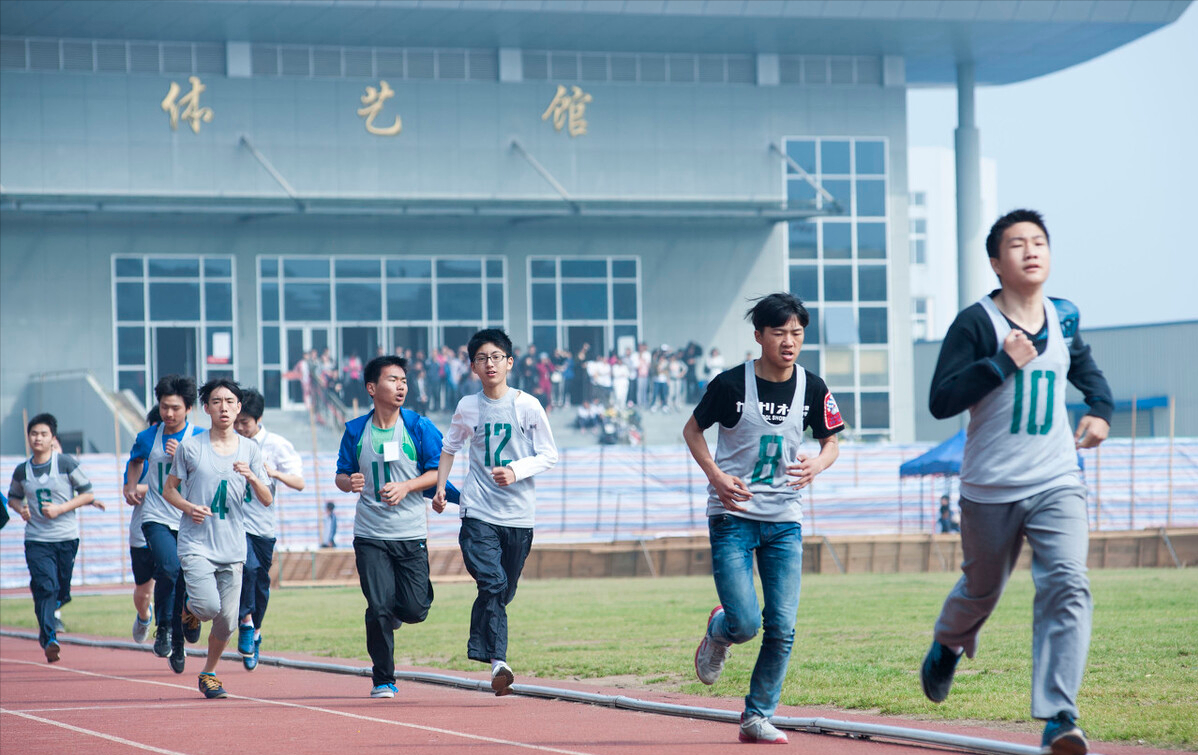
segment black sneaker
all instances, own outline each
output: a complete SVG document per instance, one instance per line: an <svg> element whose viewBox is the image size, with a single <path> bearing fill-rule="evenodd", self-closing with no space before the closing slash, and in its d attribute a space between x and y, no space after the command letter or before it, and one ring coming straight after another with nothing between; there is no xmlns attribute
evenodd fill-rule
<svg viewBox="0 0 1198 755"><path fill-rule="evenodd" d="M171 652L172 640L172 635L170 627L165 624L159 624L156 631L153 649L154 654L159 657L164 658L169 656Z"/></svg>
<svg viewBox="0 0 1198 755"><path fill-rule="evenodd" d="M169 659L169 663L172 670L177 674L182 674L185 668L186 654L184 645L180 644L176 647L173 647Z"/></svg>
<svg viewBox="0 0 1198 755"><path fill-rule="evenodd" d="M1084 731L1077 726L1074 719L1068 713L1062 712L1047 721L1042 738L1041 755L1085 755L1088 751L1088 743L1085 737Z"/></svg>
<svg viewBox="0 0 1198 755"><path fill-rule="evenodd" d="M201 623L198 617L191 613L186 602L181 611L184 638L187 643L194 644L198 642L200 637Z"/></svg>
<svg viewBox="0 0 1198 755"><path fill-rule="evenodd" d="M198 680L198 686L200 691L209 699L227 698L227 694L218 678L213 673L200 673Z"/></svg>
<svg viewBox="0 0 1198 755"><path fill-rule="evenodd" d="M922 664L920 676L923 691L927 698L933 702L939 703L946 699L951 688L956 666L960 656L947 647L934 640Z"/></svg>

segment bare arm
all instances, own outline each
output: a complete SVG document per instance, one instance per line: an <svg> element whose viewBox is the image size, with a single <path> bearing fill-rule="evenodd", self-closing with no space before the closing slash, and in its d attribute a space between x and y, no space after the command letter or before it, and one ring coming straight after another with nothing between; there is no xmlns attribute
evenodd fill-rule
<svg viewBox="0 0 1198 755"><path fill-rule="evenodd" d="M163 497L166 501L189 517L197 524L201 524L207 516L211 516L211 509L207 506L198 506L186 500L178 490L181 480L173 474L169 474L164 485Z"/></svg>
<svg viewBox="0 0 1198 755"><path fill-rule="evenodd" d="M444 511L446 504L446 486L448 479L454 460L454 454L443 450L440 459L438 468L436 471L436 491L432 503L433 508L435 512L440 513ZM432 470L424 474L426 475L431 474Z"/></svg>
<svg viewBox="0 0 1198 755"><path fill-rule="evenodd" d="M142 497L144 493L139 495L138 490L138 480L140 480L145 463L143 459L135 459L130 461L127 470L127 475L126 482L123 488L123 492L126 502L130 505L139 505L142 501Z"/></svg>
<svg viewBox="0 0 1198 755"><path fill-rule="evenodd" d="M794 479L787 484L796 489L800 489L810 484L816 476L831 466L839 456L839 444L837 435L832 435L826 438L818 439L821 447L819 453L814 457L799 456L795 464L788 465L786 474Z"/></svg>

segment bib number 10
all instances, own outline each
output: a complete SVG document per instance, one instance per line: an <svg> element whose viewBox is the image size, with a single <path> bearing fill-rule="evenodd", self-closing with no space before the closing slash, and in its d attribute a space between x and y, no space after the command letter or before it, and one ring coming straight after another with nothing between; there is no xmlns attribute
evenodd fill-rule
<svg viewBox="0 0 1198 755"><path fill-rule="evenodd" d="M764 435L760 437L759 454L750 482L751 484L772 483L781 464L782 458L783 437L779 435Z"/></svg>
<svg viewBox="0 0 1198 755"><path fill-rule="evenodd" d="M1052 427L1055 384L1055 372L1051 371L1035 370L1031 371L1025 385L1024 370L1018 370L1014 375L1014 389L1013 414L1010 429L1010 434L1019 434L1023 428L1023 408L1026 393L1027 412L1026 433L1030 435L1047 435ZM1037 417L1040 412L1040 392L1042 383L1044 386L1043 421L1037 424Z"/></svg>

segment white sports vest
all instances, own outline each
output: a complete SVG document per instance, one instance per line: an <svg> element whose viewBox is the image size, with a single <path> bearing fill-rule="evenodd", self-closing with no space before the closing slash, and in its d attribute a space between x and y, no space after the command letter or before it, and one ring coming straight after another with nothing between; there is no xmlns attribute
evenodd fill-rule
<svg viewBox="0 0 1198 755"><path fill-rule="evenodd" d="M1069 351L1060 327L1059 316L1051 300L1044 297L1047 331L1046 350L971 407L961 472L961 495L968 500L981 503L1009 503L1022 500L1051 488L1080 483L1076 451L1065 403L1067 374L1070 366ZM1012 327L988 295L980 301L994 326L999 352Z"/></svg>
<svg viewBox="0 0 1198 755"><path fill-rule="evenodd" d="M729 512L720 502L712 485L708 485L709 496L707 515L731 514L759 521L802 522L801 493L787 484L786 466L796 462L803 436L803 404L806 393L806 371L796 365L796 384L789 411L781 424L775 425L768 422L761 413L753 360L745 364L745 401L740 420L730 429L719 425L715 462L721 471L744 480L753 495L744 505L746 512Z"/></svg>

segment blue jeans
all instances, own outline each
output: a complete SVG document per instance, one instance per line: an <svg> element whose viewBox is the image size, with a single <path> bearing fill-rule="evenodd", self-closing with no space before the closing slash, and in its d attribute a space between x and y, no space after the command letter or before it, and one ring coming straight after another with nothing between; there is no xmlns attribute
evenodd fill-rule
<svg viewBox="0 0 1198 755"><path fill-rule="evenodd" d="M238 617L239 623L245 616L250 615L256 628L261 629L270 594L270 576L276 539L254 535L247 533L247 556L243 567L242 584Z"/></svg>
<svg viewBox="0 0 1198 755"><path fill-rule="evenodd" d="M44 648L56 634L54 613L58 606L70 601L70 584L79 543L77 539L55 542L25 541L25 556L30 575L30 586L39 627L39 644Z"/></svg>
<svg viewBox="0 0 1198 755"><path fill-rule="evenodd" d="M712 639L727 644L739 644L749 641L763 628L762 642L745 701L745 715L770 717L776 711L791 652L800 593L802 558L801 524L794 522L762 522L722 513L708 519L714 579L724 613L711 622L709 630ZM754 583L753 564L754 550L762 583L764 610L759 607Z"/></svg>

